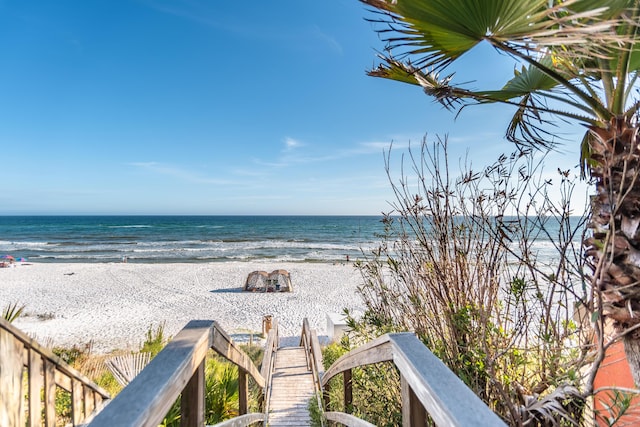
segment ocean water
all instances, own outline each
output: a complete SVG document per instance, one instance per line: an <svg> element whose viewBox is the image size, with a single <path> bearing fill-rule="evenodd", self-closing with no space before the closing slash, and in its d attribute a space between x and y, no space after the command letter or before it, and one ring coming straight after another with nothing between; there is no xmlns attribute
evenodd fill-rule
<svg viewBox="0 0 640 427"><path fill-rule="evenodd" d="M363 250L367 255L380 244L383 231L382 217L370 216L0 216L0 256L6 254L36 262L119 262L125 257L132 262L213 262L236 261L345 262L347 255L352 260L362 258ZM558 256L553 243L545 233L540 234L534 245L541 261L549 261ZM558 235L552 222L547 224L551 231L550 236Z"/></svg>
<svg viewBox="0 0 640 427"><path fill-rule="evenodd" d="M36 262L118 262L124 257L133 262L202 262L263 260L299 262L334 262L360 258L363 250L373 249L380 239L375 236L382 232L381 217L369 216L0 216L0 255L8 254Z"/></svg>

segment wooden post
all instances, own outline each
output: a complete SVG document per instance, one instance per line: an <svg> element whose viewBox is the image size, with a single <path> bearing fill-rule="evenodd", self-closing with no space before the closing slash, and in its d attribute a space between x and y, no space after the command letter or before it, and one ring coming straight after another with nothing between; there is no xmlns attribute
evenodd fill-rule
<svg viewBox="0 0 640 427"><path fill-rule="evenodd" d="M351 415L353 408L353 401L352 378L352 370L348 369L343 372L344 392L344 398L345 412Z"/></svg>
<svg viewBox="0 0 640 427"><path fill-rule="evenodd" d="M56 387L55 380L55 363L46 359L44 361L44 394L45 416L45 427L56 427L55 399L55 391Z"/></svg>
<svg viewBox="0 0 640 427"><path fill-rule="evenodd" d="M29 391L28 395L29 415L29 427L40 427L42 423L41 389L43 385L43 381L42 370L43 366L42 359L38 353L32 349L29 349L29 356L28 385Z"/></svg>
<svg viewBox="0 0 640 427"><path fill-rule="evenodd" d="M71 378L71 385L72 415L73 425L79 425L84 418L84 405L83 401L84 399L83 386L81 382L75 378Z"/></svg>
<svg viewBox="0 0 640 427"><path fill-rule="evenodd" d="M326 411L330 411L330 383L326 383L323 390L324 410Z"/></svg>
<svg viewBox="0 0 640 427"><path fill-rule="evenodd" d="M0 370L0 425L5 426L25 426L24 416L22 387L23 351L23 344L14 338L10 332L0 328Z"/></svg>
<svg viewBox="0 0 640 427"><path fill-rule="evenodd" d="M203 427L205 424L204 416L205 400L205 360L203 360L194 373L182 393L181 402L181 418L180 427Z"/></svg>
<svg viewBox="0 0 640 427"><path fill-rule="evenodd" d="M96 406L95 397L93 390L86 386L83 387L84 401L84 411L87 418L91 415L94 410Z"/></svg>
<svg viewBox="0 0 640 427"><path fill-rule="evenodd" d="M248 378L245 371L238 367L238 383L239 405L239 415L244 415L248 413Z"/></svg>
<svg viewBox="0 0 640 427"><path fill-rule="evenodd" d="M427 426L427 414L421 403L402 375L401 378L401 388L402 410L402 427L418 427Z"/></svg>

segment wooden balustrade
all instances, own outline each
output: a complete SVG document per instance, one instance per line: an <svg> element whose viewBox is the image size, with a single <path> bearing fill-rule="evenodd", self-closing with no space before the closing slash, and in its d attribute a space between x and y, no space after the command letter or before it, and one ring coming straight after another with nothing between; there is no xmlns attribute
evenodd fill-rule
<svg viewBox="0 0 640 427"><path fill-rule="evenodd" d="M318 401L318 407L322 409L322 401L321 397L323 392L321 380L324 373L324 368L321 347L318 338L316 329L311 329L307 318L304 318L300 342L300 346L304 347L307 360L307 366L313 375L316 394Z"/></svg>
<svg viewBox="0 0 640 427"><path fill-rule="evenodd" d="M59 388L71 394L70 405L71 422L74 427L86 421L110 398L108 393L82 374L68 365L50 350L43 347L4 319L0 319L0 426L37 426L54 427L58 421L56 411L56 390Z"/></svg>
<svg viewBox="0 0 640 427"><path fill-rule="evenodd" d="M347 392L350 382L350 373L353 368L391 360L399 370L401 378L402 410L403 426L426 426L429 415L436 425L449 426L505 426L504 422L481 401L466 385L420 342L413 333L397 333L384 335L355 349L339 358L324 374L321 379L322 386L325 391L330 380L340 374L345 375L345 407L351 406L351 391ZM348 426L358 427L371 425L348 414L340 412L332 412L326 407L325 417L329 420L339 422Z"/></svg>
<svg viewBox="0 0 640 427"><path fill-rule="evenodd" d="M144 426L155 427L161 422L177 398L181 396L181 427L204 427L204 367L207 351L211 348L238 367L240 378L239 392L241 416L233 419L233 424L224 423L220 425L246 426L264 419L264 414L246 414L248 403L248 388L246 384L246 375L251 376L258 386L264 389L266 385L265 379L249 358L213 320L195 320L189 322L134 380L97 415L88 426L95 427L140 427Z"/></svg>
<svg viewBox="0 0 640 427"><path fill-rule="evenodd" d="M267 418L268 416L266 408L269 408L270 398L271 393L270 392L271 383L275 362L275 357L279 344L279 340L278 323L276 319L272 321L271 328L267 333L267 338L264 350L262 363L261 364L261 374L265 381L265 385L263 389L263 408L265 408L265 413L263 419L263 425L267 425Z"/></svg>
<svg viewBox="0 0 640 427"><path fill-rule="evenodd" d="M241 427L260 422L266 425L268 417L263 413L248 414L248 375L263 389L262 408L268 408L271 381L279 339L277 321L268 333L260 373L248 357L213 320L190 321L183 329L118 396L93 417L93 412L109 397L106 392L5 321L0 319L0 419L0 425L55 426L55 386L71 392L73 425L78 425L87 417L91 427L157 427L177 398L181 397L181 427L204 427L204 373L206 353L211 348L238 367L240 416L217 425L221 427ZM344 412L330 411L328 405L329 380L343 374L345 407L350 410L353 392L351 381L352 368L388 361L393 362L400 372L403 426L426 426L430 417L436 425L457 426L504 426L503 421L484 404L479 398L411 333L387 334L357 348L337 360L331 367L324 371L320 346L316 332L309 327L308 319L304 319L300 343L305 349L308 367L313 373L319 403L327 420L355 427L371 427L370 423ZM27 371L28 396L25 402L22 388L24 367ZM323 391L325 395L325 405L320 398ZM39 398L42 391L44 402Z"/></svg>

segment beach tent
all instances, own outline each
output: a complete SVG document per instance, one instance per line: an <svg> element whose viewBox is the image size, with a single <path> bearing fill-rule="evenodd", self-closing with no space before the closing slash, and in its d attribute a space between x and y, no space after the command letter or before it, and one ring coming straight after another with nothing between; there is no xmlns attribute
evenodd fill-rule
<svg viewBox="0 0 640 427"><path fill-rule="evenodd" d="M287 270L279 269L275 270L269 274L269 286L274 288L274 290L282 292L288 292L292 291L290 276L289 272Z"/></svg>
<svg viewBox="0 0 640 427"><path fill-rule="evenodd" d="M268 279L268 273L264 271L254 271L249 274L246 280L244 288L245 291L265 291L267 287Z"/></svg>
<svg viewBox="0 0 640 427"><path fill-rule="evenodd" d="M247 278L244 287L244 291L263 292L288 292L292 291L290 276L289 272L285 270L280 269L269 273L265 271L255 271L250 273Z"/></svg>

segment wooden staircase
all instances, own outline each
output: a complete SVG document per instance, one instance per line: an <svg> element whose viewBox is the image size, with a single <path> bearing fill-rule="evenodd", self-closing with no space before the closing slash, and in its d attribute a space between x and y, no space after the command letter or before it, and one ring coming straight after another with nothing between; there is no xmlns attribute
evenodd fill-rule
<svg viewBox="0 0 640 427"><path fill-rule="evenodd" d="M55 394L57 387L71 394L71 425L76 426L103 427L129 427L158 426L176 400L180 399L181 426L200 427L205 426L205 360L210 348L238 367L239 416L220 423L215 427L243 427L259 423L264 426L277 427L309 426L311 422L308 406L311 399L318 399L319 407L326 421L352 427L375 427L364 420L323 403L319 394L328 392L332 378L342 376L344 408L351 408L353 393L351 378L353 368L384 362L392 362L398 369L401 379L401 395L403 426L435 425L465 427L505 427L503 421L484 404L481 400L411 333L386 334L356 348L339 358L325 372L317 334L304 319L299 347L280 347L276 322L268 334L260 371L217 323L210 320L193 320L105 407L110 395L4 320L0 319L0 426L53 427L57 425L55 410ZM262 412L249 413L249 377L263 391Z"/></svg>
<svg viewBox="0 0 640 427"><path fill-rule="evenodd" d="M272 375L268 414L269 426L273 427L288 426L310 426L310 418L308 408L309 400L315 397L313 372L307 368L307 353L304 347L299 347L281 347L276 350L274 371Z"/></svg>

